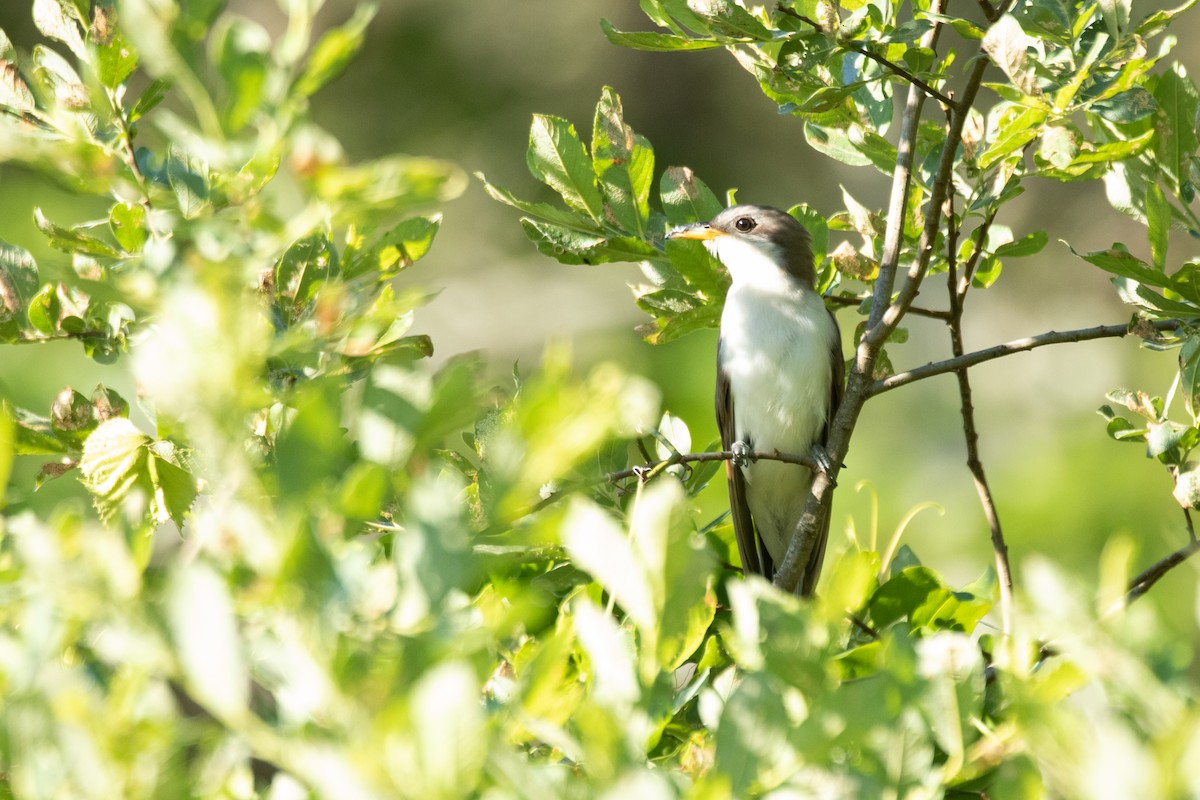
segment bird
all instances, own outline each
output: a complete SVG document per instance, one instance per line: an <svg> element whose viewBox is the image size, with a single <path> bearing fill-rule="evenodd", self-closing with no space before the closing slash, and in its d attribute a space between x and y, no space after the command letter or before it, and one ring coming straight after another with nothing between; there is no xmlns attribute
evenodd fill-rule
<svg viewBox="0 0 1200 800"><path fill-rule="evenodd" d="M798 220L778 208L756 205L739 205L723 210L710 221L677 226L667 233L667 238L698 240L727 268L731 281L721 316L717 348L716 415L723 449L734 453L726 468L732 520L744 574L757 573L771 581L806 505L814 475L810 468L781 461L751 458L755 451L814 455L819 468L829 464L825 450L831 421L842 397L844 368L839 327L835 318L815 289L815 268L810 234ZM797 588L802 597L813 595L829 535L827 513Z"/></svg>

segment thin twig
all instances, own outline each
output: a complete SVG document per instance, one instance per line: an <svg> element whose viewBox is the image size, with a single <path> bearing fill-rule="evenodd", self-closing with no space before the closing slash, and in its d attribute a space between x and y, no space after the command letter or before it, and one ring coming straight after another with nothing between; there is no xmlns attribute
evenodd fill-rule
<svg viewBox="0 0 1200 800"><path fill-rule="evenodd" d="M1120 324L1065 331L1051 331L1034 336L1015 340L941 361L934 362L878 380L871 384L870 392L872 396L927 378L965 368L1013 354L1052 344L1067 343L1105 338L1122 337L1135 332L1135 327L1128 324ZM1171 330L1179 324L1177 320L1156 320L1144 323L1159 331Z"/></svg>
<svg viewBox="0 0 1200 800"><path fill-rule="evenodd" d="M735 457L733 451L712 451L696 453L676 453L665 459L650 461L641 465L609 473L603 476L603 481L611 483L634 477L646 481L660 473L665 468L678 464L731 460ZM813 469L817 468L816 461L809 455L802 455L783 453L777 450L751 453L748 457L750 461L771 460L800 465Z"/></svg>
<svg viewBox="0 0 1200 800"><path fill-rule="evenodd" d="M979 452L979 437L975 419L968 367L960 367L955 372L959 389L960 411L967 454L967 467L971 474L989 528L1000 592L1001 628L1006 635L1010 634L1013 585L1007 546L993 495L988 482ZM952 235L947 237L947 245L949 269L947 287L952 316L948 324L953 356L962 357L965 351L962 332L964 301L987 230L995 216L995 208L977 231L976 249L970 261L965 265L961 281L957 280L957 227L950 225ZM948 219L954 221L953 208L948 210Z"/></svg>
<svg viewBox="0 0 1200 800"><path fill-rule="evenodd" d="M1200 551L1200 539L1196 539L1193 532L1192 537L1187 544L1145 570L1130 582L1125 601L1127 605L1143 595L1161 579L1173 569Z"/></svg>
<svg viewBox="0 0 1200 800"><path fill-rule="evenodd" d="M956 106L955 101L912 73L904 67L872 51L865 45L855 40L843 38L825 29L820 23L780 4L776 6L780 12L806 23L819 32L831 37L837 45L858 53L874 61L948 107Z"/></svg>
<svg viewBox="0 0 1200 800"><path fill-rule="evenodd" d="M845 307L857 307L870 298L869 295L862 296L840 295L828 295L824 299L831 303ZM908 313L919 316L945 321L951 319L948 311L911 306Z"/></svg>
<svg viewBox="0 0 1200 800"><path fill-rule="evenodd" d="M871 394L872 376L884 342L913 301L915 292L898 308L899 314L888 320L887 313L895 306L891 294L903 244L903 220L912 181L912 171L921 112L926 95L916 85L910 85L897 144L897 164L893 174L888 223L867 333L861 338L843 397L831 423L826 449L834 463L830 473L816 472L804 510L791 535L785 555L778 567L774 580L775 586L792 593L799 585L803 566L807 565L829 512L838 469L848 449L851 436L863 406ZM936 235L941 210L939 192L944 196L951 173L949 167L938 171L927 219ZM952 118L963 117L973 102L983 71L978 69L973 71L961 104L951 109ZM936 22L920 41L920 46L934 49L942 25ZM943 148L943 165L948 151L951 165L959 142L951 135ZM923 253L926 263L909 281L919 283L928 262L928 253ZM934 0L929 11L936 14L943 10L943 0Z"/></svg>
<svg viewBox="0 0 1200 800"><path fill-rule="evenodd" d="M917 296L933 255L942 219L942 207L950 189L957 150L969 109L973 104L989 61L981 58L976 60L963 92L960 107L952 109L936 177L931 187L926 220L916 258L908 270L907 280L895 299L882 314L877 323L870 328L864 338L871 346L880 347L895 328Z"/></svg>

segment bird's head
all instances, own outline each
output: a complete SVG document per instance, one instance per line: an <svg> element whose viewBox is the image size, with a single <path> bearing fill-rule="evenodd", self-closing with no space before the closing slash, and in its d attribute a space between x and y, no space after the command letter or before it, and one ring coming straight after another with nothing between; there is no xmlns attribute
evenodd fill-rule
<svg viewBox="0 0 1200 800"><path fill-rule="evenodd" d="M777 208L753 205L738 205L725 210L708 222L679 226L668 232L667 238L702 240L710 252L728 268L734 281L753 280L760 276L754 273L774 268L790 275L810 288L816 281L810 234L795 218Z"/></svg>

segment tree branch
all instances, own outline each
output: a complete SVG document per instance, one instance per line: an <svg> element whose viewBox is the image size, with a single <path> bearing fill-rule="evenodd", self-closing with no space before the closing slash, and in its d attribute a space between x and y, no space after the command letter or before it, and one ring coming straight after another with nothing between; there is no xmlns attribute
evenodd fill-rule
<svg viewBox="0 0 1200 800"><path fill-rule="evenodd" d="M1123 337L1137 331L1134 325L1120 324L1065 331L1051 331L1034 336L1015 340L941 361L934 362L875 381L871 385L869 393L873 396L919 380L962 369L1017 353L1052 344L1069 343L1104 338ZM1171 330L1179 324L1177 320L1148 320L1147 325L1158 331Z"/></svg>
<svg viewBox="0 0 1200 800"><path fill-rule="evenodd" d="M925 95L916 85L911 85L901 123L880 271L874 290L873 305L866 334L860 340L842 401L832 420L826 448L834 465L829 473L816 472L804 511L791 536L786 553L776 571L775 586L793 593L800 582L802 566L807 564L829 511L836 477L849 446L849 441L863 406L872 394L872 375L884 341L911 306L928 267L941 220L943 202L951 180L955 154L959 145L968 110L972 106L988 62L981 57L972 69L959 103L950 109L950 120L937 174L932 187L917 261L909 271L908 281L895 302L890 299L903 245L903 220L911 187L917 135ZM933 49L942 26L936 23L921 39L921 46ZM939 14L944 6L943 0L933 0L930 11Z"/></svg>
<svg viewBox="0 0 1200 800"><path fill-rule="evenodd" d="M697 453L676 453L665 459L649 461L645 464L605 474L603 480L610 483L634 477L644 482L649 480L670 466L678 464L733 460L734 454L730 451L713 451ZM770 451L755 451L748 456L751 461L770 460L800 465L813 469L818 469L816 462L810 455L802 455L783 453L777 450Z"/></svg>
<svg viewBox="0 0 1200 800"><path fill-rule="evenodd" d="M1200 539L1196 539L1193 531L1192 536L1187 544L1148 568L1131 581L1126 596L1126 606L1144 594L1173 569L1200 551ZM1192 530L1190 516L1185 508L1185 512L1188 516L1189 530Z"/></svg>
<svg viewBox="0 0 1200 800"><path fill-rule="evenodd" d="M959 390L961 415L967 455L967 467L971 474L989 529L999 585L1002 630L1006 635L1010 633L1013 585L1007 546L993 495L988 482L979 452L979 436L976 424L968 368L964 366L955 370ZM949 269L947 285L951 315L948 325L953 356L961 358L964 354L962 323L965 297L988 229L995 217L995 208L988 216L977 232L976 250L965 267L960 281L956 275L957 229L951 207L949 216L951 223L947 243Z"/></svg>
<svg viewBox="0 0 1200 800"><path fill-rule="evenodd" d="M829 295L824 297L825 300L839 306L848 307L858 307L866 300L870 299L870 295L861 296L847 295ZM950 312L937 309L929 309L916 306L911 306L908 313L919 316L945 321L950 320Z"/></svg>
<svg viewBox="0 0 1200 800"><path fill-rule="evenodd" d="M806 23L819 32L833 38L837 45L860 54L876 62L897 76L902 78L928 95L935 98L944 105L951 108L956 107L955 101L912 73L904 67L872 51L864 44L856 40L843 38L826 30L821 24L779 3L776 7L778 11Z"/></svg>

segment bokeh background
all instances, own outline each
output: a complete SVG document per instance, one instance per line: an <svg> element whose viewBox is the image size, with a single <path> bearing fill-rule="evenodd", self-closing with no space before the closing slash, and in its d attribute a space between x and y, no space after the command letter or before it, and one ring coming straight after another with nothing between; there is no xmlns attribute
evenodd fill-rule
<svg viewBox="0 0 1200 800"><path fill-rule="evenodd" d="M626 120L655 145L658 167L689 165L719 194L736 186L739 200L785 206L806 201L828 216L841 208L841 186L876 209L884 205L889 182L872 168L851 168L824 158L806 146L799 120L782 116L731 58L720 50L686 54L637 53L609 45L599 30L602 16L626 31L650 27L633 0L384 0L358 62L314 99L317 120L341 140L353 160L401 152L445 157L523 196L548 199L524 167L529 115L548 112L571 119L586 139L602 85L612 85L623 97ZM984 458L1020 582L1022 561L1035 556L1061 562L1094 587L1105 543L1116 535L1136 543L1140 568L1184 543L1186 534L1165 473L1134 445L1112 443L1095 411L1113 387L1139 387L1165 395L1173 376L1175 354L1144 352L1134 340L1107 340L1042 349L978 367L972 374ZM464 351L482 350L502 383L515 362L532 369L548 341L570 341L579 366L608 359L652 378L662 387L666 406L690 424L696 449L716 437L711 410L715 332L705 332L659 348L643 344L633 328L643 320L626 285L639 279L636 266L565 267L539 255L523 237L513 210L489 200L474 179L465 194L445 208L444 228L429 257L400 280L442 290L437 299L419 314L417 328L434 336L437 362ZM886 539L909 510L925 502L945 510L921 512L910 524L903 540L953 581L970 582L992 561L987 529L967 470L954 379L947 375L891 392L867 405L835 500L834 549L844 529L868 537L877 512L879 536ZM1052 241L1038 256L1009 262L997 286L969 297L968 349L1050 330L1123 322L1130 316L1103 274L1071 255L1061 239L1086 252L1120 241L1146 256L1145 230L1109 208L1101 185L1031 182L1001 220L1019 236L1041 228ZM87 393L99 381L132 395L134 388L123 368L92 365L75 345L32 347L0 357L0 392L41 413L68 380ZM31 249L44 269L64 266L33 227L30 207L41 204L54 220L75 222L100 215L27 172L0 167L0 238ZM1189 642L1195 636L1197 568L1189 565L1166 579L1151 595ZM949 343L941 323L913 319L910 342L891 351L899 369L946 357ZM25 0L0 2L0 26L22 50L40 41ZM273 0L231 0L230 7L277 31L280 21ZM37 504L87 502L73 480L52 482L38 493ZM350 0L329 0L320 17L328 25L350 16ZM714 485L701 500L709 518L725 508L724 486ZM1177 264L1197 257L1195 242L1177 236L1169 258ZM932 279L920 302L944 308L944 287ZM36 464L24 464L15 491L30 492ZM1181 38L1200 21L1197 11L1172 29ZM853 331L857 316L840 311L843 332ZM1182 48L1172 57L1195 62L1196 55ZM1158 5L1138 2L1135 19ZM874 488L856 492L860 480Z"/></svg>

